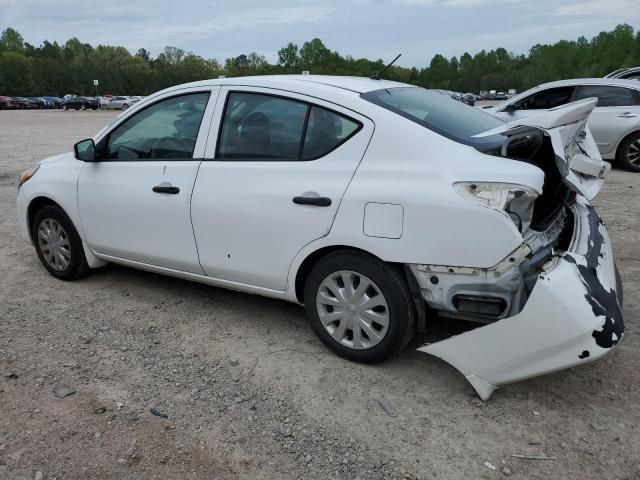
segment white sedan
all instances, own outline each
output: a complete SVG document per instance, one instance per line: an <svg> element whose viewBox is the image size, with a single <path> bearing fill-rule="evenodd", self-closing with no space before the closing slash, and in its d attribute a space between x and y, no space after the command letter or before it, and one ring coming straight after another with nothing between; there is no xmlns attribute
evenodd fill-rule
<svg viewBox="0 0 640 480"><path fill-rule="evenodd" d="M468 326L467 331L421 346L418 350L440 357L462 372L483 400L502 384L595 360L610 351L622 338L621 290L607 231L589 201L597 194L608 171L585 124L596 100L583 100L546 114L507 124L486 113L424 89L384 80L304 75L220 79L177 86L151 95L122 114L95 136L76 144L73 152L52 157L20 174L17 202L21 235L33 244L43 267L58 279L74 280L109 262L303 304L312 327L324 344L345 358L365 362L381 362L405 347L416 333L428 330L435 314Z"/></svg>
<svg viewBox="0 0 640 480"><path fill-rule="evenodd" d="M588 78L557 81L540 85L522 93L494 107L488 107L486 110L507 122L541 113L576 100L588 98L598 98L597 105L589 119L588 124L603 158L610 161L615 161L621 166L631 171L640 172L640 82L632 80L622 80L611 78Z"/></svg>

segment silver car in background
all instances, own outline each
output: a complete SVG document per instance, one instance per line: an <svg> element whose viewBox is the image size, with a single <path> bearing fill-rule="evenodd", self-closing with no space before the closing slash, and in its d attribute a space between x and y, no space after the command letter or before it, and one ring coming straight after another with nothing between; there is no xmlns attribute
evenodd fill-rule
<svg viewBox="0 0 640 480"><path fill-rule="evenodd" d="M611 78L633 80L640 81L640 67L631 67L629 68L622 68L614 71L605 76L605 78Z"/></svg>
<svg viewBox="0 0 640 480"><path fill-rule="evenodd" d="M124 110L128 108L134 104L140 101L140 99L133 97L117 96L103 102L101 102L101 108L108 110Z"/></svg>
<svg viewBox="0 0 640 480"><path fill-rule="evenodd" d="M485 108L486 111L507 122L536 115L577 100L593 97L598 98L598 104L589 117L588 124L603 159L617 163L622 167L635 172L640 172L640 82L633 80L623 80L607 78L586 78L557 81L540 85L524 92L496 106Z"/></svg>

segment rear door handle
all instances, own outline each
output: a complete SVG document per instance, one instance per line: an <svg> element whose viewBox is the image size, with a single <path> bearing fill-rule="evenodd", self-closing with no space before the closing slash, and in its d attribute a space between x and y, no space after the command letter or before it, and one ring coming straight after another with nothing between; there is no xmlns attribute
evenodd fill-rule
<svg viewBox="0 0 640 480"><path fill-rule="evenodd" d="M153 192L157 193L174 194L178 194L180 190L179 188L171 185L167 183L163 182L162 184L155 186L152 188Z"/></svg>
<svg viewBox="0 0 640 480"><path fill-rule="evenodd" d="M331 205L331 198L326 197L297 196L293 198L293 203L301 205L309 205L323 207L327 207Z"/></svg>
<svg viewBox="0 0 640 480"><path fill-rule="evenodd" d="M626 112L618 116L620 118L632 118L637 117L637 114L635 114L630 112Z"/></svg>

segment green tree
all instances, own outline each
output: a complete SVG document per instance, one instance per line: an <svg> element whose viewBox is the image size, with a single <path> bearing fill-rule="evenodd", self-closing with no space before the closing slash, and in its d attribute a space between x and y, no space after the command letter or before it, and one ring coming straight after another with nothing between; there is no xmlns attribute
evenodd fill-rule
<svg viewBox="0 0 640 480"><path fill-rule="evenodd" d="M24 41L22 35L12 28L6 28L0 36L0 51L6 51L21 52L24 48Z"/></svg>
<svg viewBox="0 0 640 480"><path fill-rule="evenodd" d="M288 70L293 70L298 67L300 60L299 54L299 50L298 46L290 42L285 47L281 48L278 52L278 64Z"/></svg>

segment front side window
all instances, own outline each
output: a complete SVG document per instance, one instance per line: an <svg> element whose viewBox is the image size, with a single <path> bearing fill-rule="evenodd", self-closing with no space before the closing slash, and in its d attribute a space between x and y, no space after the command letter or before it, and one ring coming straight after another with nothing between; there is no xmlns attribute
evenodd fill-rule
<svg viewBox="0 0 640 480"><path fill-rule="evenodd" d="M210 93L196 93L169 98L153 104L129 118L110 133L106 141L106 146L102 150L103 159L120 160L177 159L192 159L200 126Z"/></svg>
<svg viewBox="0 0 640 480"><path fill-rule="evenodd" d="M634 105L634 91L631 89L620 87L604 85L587 85L581 87L575 99L581 99L593 97L598 97L597 107L628 106Z"/></svg>
<svg viewBox="0 0 640 480"><path fill-rule="evenodd" d="M529 96L522 100L518 101L515 105L515 110L550 109L563 105L570 102L575 88L576 87L570 86L547 89Z"/></svg>
<svg viewBox="0 0 640 480"><path fill-rule="evenodd" d="M224 160L263 160L286 161L311 160L325 155L346 141L358 131L361 125L357 122L334 112L296 100L268 95L242 92L231 92L228 97L219 137L216 158Z"/></svg>

